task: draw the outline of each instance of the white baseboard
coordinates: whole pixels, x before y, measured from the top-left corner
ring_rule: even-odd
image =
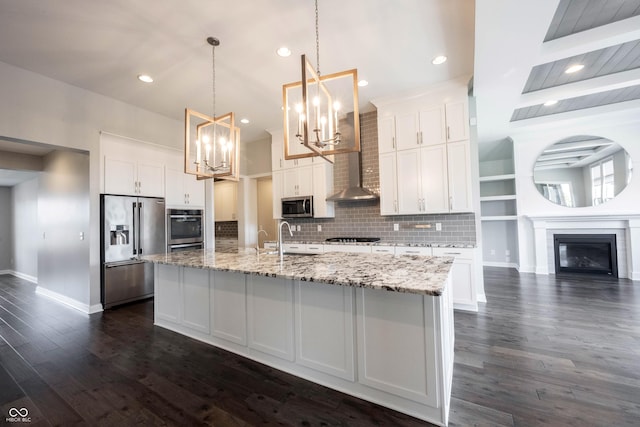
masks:
[[[6,275],[14,273],[11,271],[13,270],[0,270],[0,275]]]
[[[490,267],[511,268],[513,268],[519,271],[520,271],[519,265],[515,263],[500,262],[496,262],[484,261],[482,266]]]
[[[28,281],[37,285],[38,283],[38,279],[39,278],[15,271],[11,271],[12,275],[21,279]]]
[[[91,314],[103,311],[101,304],[89,305],[81,302],[74,299],[50,290],[39,286],[36,289],[36,293],[68,306],[82,312],[86,314]]]

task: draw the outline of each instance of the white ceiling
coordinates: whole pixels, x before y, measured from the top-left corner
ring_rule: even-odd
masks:
[[[477,126],[479,143],[488,143],[501,141],[520,132],[529,132],[532,126],[545,126],[558,121],[579,118],[600,117],[604,114],[628,115],[632,120],[637,120],[640,110],[640,0],[538,0],[534,1],[478,0],[476,7],[476,36],[474,74],[474,91],[477,107]],[[570,76],[564,73],[565,66],[575,62],[582,63],[586,68]],[[549,100],[558,100],[557,104],[548,107],[541,104]]]
[[[216,50],[217,114],[235,111],[238,119],[247,117],[252,123],[242,126],[242,141],[250,141],[267,137],[265,130],[281,127],[281,89],[283,84],[299,80],[301,53],[315,58],[314,2],[310,0],[231,1],[215,0],[66,0],[62,2],[35,0],[0,0],[0,60],[7,63],[183,121],[185,106],[211,115],[212,109],[212,66],[211,47],[205,42],[208,36],[218,37],[222,43]],[[472,75],[474,44],[474,0],[321,0],[319,5],[321,73],[326,74],[357,67],[360,78],[368,80],[370,86],[360,89],[361,109],[367,110],[370,99],[392,95],[458,77]],[[274,51],[284,44],[294,52],[289,58],[279,58]],[[142,73],[150,74],[156,81],[149,85],[142,84],[135,77]],[[443,66],[431,65],[431,59],[445,53],[449,59]]]

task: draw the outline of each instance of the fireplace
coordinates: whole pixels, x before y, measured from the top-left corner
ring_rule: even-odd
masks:
[[[616,234],[554,234],[554,242],[555,264],[556,274],[581,274],[604,275],[612,277],[618,277],[616,242]]]

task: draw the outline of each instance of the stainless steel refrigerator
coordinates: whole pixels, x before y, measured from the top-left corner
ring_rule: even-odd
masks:
[[[165,203],[163,198],[154,198],[106,195],[101,195],[101,219],[102,227],[101,240],[102,244],[101,257],[102,264],[101,301],[105,309],[121,304],[153,296],[154,291],[153,265],[140,260],[141,255],[166,253],[165,222]]]

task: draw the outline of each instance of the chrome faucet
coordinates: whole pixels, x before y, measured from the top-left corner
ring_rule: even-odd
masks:
[[[278,236],[278,251],[281,263],[283,261],[283,257],[284,253],[282,237],[282,229],[283,225],[287,225],[287,227],[289,231],[290,236],[294,236],[291,230],[290,225],[287,221],[281,221],[278,228],[279,233]]]
[[[258,238],[256,244],[256,248],[255,248],[258,253],[260,248],[259,245],[259,239],[260,233],[264,233],[266,238],[267,236],[268,238],[268,234],[265,229],[262,229],[258,230]]]

